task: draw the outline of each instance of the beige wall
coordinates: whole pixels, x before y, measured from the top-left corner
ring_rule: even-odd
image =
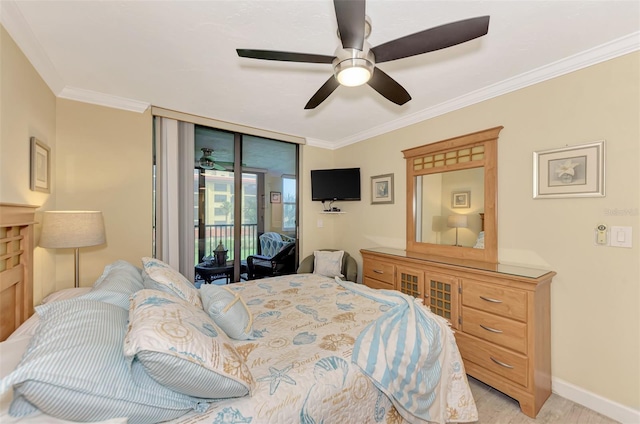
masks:
[[[57,129],[56,210],[101,210],[104,216],[107,241],[106,245],[80,249],[80,278],[82,286],[89,286],[100,276],[105,265],[119,259],[125,260],[137,266],[141,266],[140,257],[152,255],[152,119],[150,109],[141,114],[62,99],[57,100]],[[56,253],[57,259],[56,285],[57,289],[69,286],[73,279],[73,253],[65,250]]]
[[[51,167],[55,172],[56,142],[56,99],[54,95],[3,27],[0,26],[0,202],[33,205],[39,206],[41,210],[52,209],[55,202],[55,179],[52,183],[52,194],[30,190],[30,137],[36,137],[50,147],[53,160]],[[55,289],[54,282],[49,276],[55,274],[55,263],[52,254],[42,249],[37,249],[34,253],[34,302],[39,302],[42,297]],[[36,242],[40,228],[36,227]],[[39,219],[40,213],[35,218]]]
[[[343,248],[336,236],[336,229],[346,214],[332,215],[321,213],[323,209],[321,202],[311,201],[311,190],[310,171],[314,169],[324,169],[334,167],[335,151],[320,148],[307,145],[302,145],[300,151],[300,173],[299,177],[300,193],[300,212],[299,216],[300,222],[300,249],[299,256],[301,260],[318,249]],[[361,202],[348,202],[354,204]],[[349,210],[346,206],[344,210]],[[358,252],[354,251],[354,255]]]
[[[90,286],[102,272],[105,265],[121,258],[137,265],[142,257],[151,254],[152,119],[149,111],[143,114],[128,112],[56,98],[2,26],[0,30],[1,51],[0,110],[0,202],[38,205],[36,219],[40,221],[43,210],[101,210],[104,214],[107,236],[107,245],[80,249],[80,271],[81,285]],[[37,305],[43,297],[56,290],[73,286],[73,251],[46,249],[36,247],[34,254],[34,301]],[[29,156],[31,135],[39,138],[51,148],[51,193],[34,192],[29,189]],[[36,223],[36,244],[39,239],[40,225]]]
[[[400,150],[500,125],[504,126],[499,138],[498,193],[499,260],[504,263],[523,264],[552,269],[558,273],[552,285],[552,366],[554,379],[561,380],[636,410],[640,408],[640,223],[639,214],[640,180],[639,170],[640,156],[640,53],[634,53],[564,76],[343,148],[336,152],[334,166],[360,165],[364,184],[363,201],[344,206],[350,212],[336,222],[335,244],[355,253],[362,247],[382,246],[405,247],[405,213],[406,189],[405,164]],[[606,139],[606,198],[532,199],[532,153],[536,151]],[[595,246],[594,229],[599,223],[633,227],[633,249]],[[371,175],[395,173],[395,205],[370,205],[369,182]],[[348,158],[367,158],[361,164],[354,164]]]

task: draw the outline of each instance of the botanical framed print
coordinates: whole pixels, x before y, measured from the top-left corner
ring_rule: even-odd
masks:
[[[272,191],[271,193],[270,191],[270,202],[273,203],[277,204],[281,203],[281,192],[276,192]]]
[[[33,191],[50,192],[50,178],[51,174],[50,163],[50,148],[35,137],[31,137],[30,160],[30,189]]]
[[[591,197],[605,197],[605,154],[604,141],[597,142],[536,152],[533,155],[533,197],[537,199],[542,198]]]
[[[371,204],[394,204],[394,174],[383,174],[385,175],[371,176]]]
[[[451,208],[470,208],[470,191],[458,191],[456,192],[452,192],[452,203]]]

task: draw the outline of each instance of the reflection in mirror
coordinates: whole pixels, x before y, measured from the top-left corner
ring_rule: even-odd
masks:
[[[473,168],[425,175],[415,177],[415,215],[415,241],[426,243],[484,249],[483,218],[485,201],[484,196],[484,167]]]

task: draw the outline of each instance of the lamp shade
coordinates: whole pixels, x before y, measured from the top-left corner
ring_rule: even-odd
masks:
[[[42,229],[39,245],[46,248],[76,248],[100,245],[105,243],[105,230],[102,212],[98,211],[45,211],[43,216]]]
[[[447,219],[447,226],[453,228],[465,228],[468,226],[468,222],[467,215],[450,215]]]

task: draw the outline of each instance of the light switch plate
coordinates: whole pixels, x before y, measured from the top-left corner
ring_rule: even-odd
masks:
[[[610,236],[610,246],[615,247],[621,247],[632,248],[632,227],[612,226]]]

